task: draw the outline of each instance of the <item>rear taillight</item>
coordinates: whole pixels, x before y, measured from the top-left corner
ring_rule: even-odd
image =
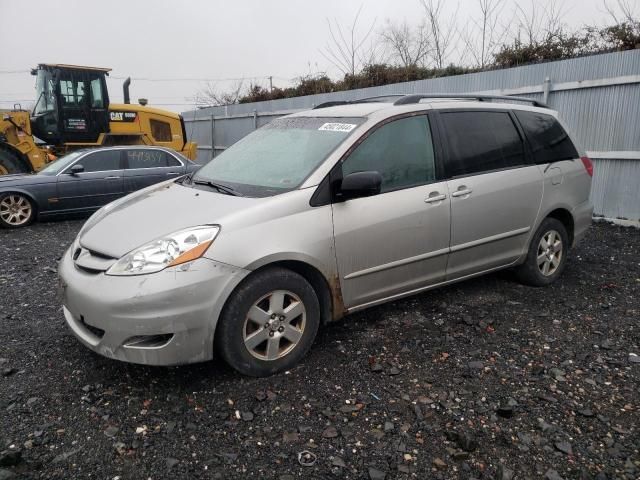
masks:
[[[584,156],[580,158],[586,170],[590,177],[593,177],[593,164],[589,157],[585,156]]]

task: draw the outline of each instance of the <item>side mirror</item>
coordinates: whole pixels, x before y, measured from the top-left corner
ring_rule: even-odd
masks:
[[[72,175],[76,175],[85,171],[84,166],[80,164],[75,164],[69,169],[69,173]]]
[[[356,172],[346,175],[342,180],[339,191],[339,197],[344,200],[363,197],[372,196],[380,193],[381,189],[382,177],[380,173],[376,171],[363,171],[359,172]]]

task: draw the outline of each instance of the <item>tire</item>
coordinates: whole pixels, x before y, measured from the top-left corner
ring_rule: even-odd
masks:
[[[525,262],[516,269],[516,275],[521,282],[528,285],[538,287],[546,286],[554,282],[562,273],[565,267],[569,248],[569,238],[564,224],[557,219],[548,217],[541,224],[532,238]]]
[[[4,148],[0,147],[0,175],[11,174],[29,173],[30,169],[25,164],[20,157],[11,151]]]
[[[14,229],[24,227],[32,223],[36,216],[36,207],[33,201],[27,196],[21,193],[13,192],[0,194],[0,227]]]
[[[255,377],[264,377],[293,367],[307,354],[316,336],[320,322],[320,308],[317,296],[312,286],[300,275],[284,268],[269,268],[249,276],[233,293],[224,308],[217,327],[215,339],[216,349],[230,366],[244,375]]]

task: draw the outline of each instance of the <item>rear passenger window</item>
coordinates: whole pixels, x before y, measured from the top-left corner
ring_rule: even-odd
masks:
[[[558,121],[553,116],[533,112],[523,111],[515,111],[515,114],[523,129],[531,148],[534,158],[535,163],[540,164],[550,163],[562,160],[576,159],[579,155],[569,137]]]
[[[103,151],[97,151],[90,154],[79,160],[76,164],[83,165],[85,173],[115,170],[120,170],[120,150],[105,150]]]
[[[128,168],[131,169],[157,168],[177,165],[177,161],[171,157],[165,152],[160,150],[152,150],[136,149],[127,151]]]
[[[435,180],[434,153],[428,118],[422,115],[396,120],[384,125],[371,133],[349,156],[345,161],[342,167],[343,176],[352,173],[360,171],[376,171],[380,173],[383,179],[380,191],[385,192],[429,183]]]
[[[441,117],[449,147],[449,157],[446,164],[447,174],[452,177],[472,174],[495,170],[520,166],[526,164],[523,142],[509,114],[505,112],[472,111],[464,112],[442,112]]]

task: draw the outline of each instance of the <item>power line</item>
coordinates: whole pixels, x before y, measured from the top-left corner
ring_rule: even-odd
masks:
[[[173,78],[167,77],[159,77],[155,78],[151,77],[130,77],[132,81],[166,82],[176,82],[185,81],[189,82],[224,81],[250,80],[263,79],[267,79],[271,76],[248,76],[244,77],[215,78],[199,78],[177,77]],[[109,76],[110,79],[120,80],[124,80],[129,77],[117,76]]]
[[[263,80],[276,79],[288,82],[293,82],[299,77],[290,78],[268,75],[260,75],[258,76],[222,77],[130,77],[132,81],[161,82],[218,82],[235,81],[258,80]],[[30,73],[30,70],[0,70],[0,74],[15,74]],[[125,80],[129,76],[108,76],[107,79],[118,80]]]

